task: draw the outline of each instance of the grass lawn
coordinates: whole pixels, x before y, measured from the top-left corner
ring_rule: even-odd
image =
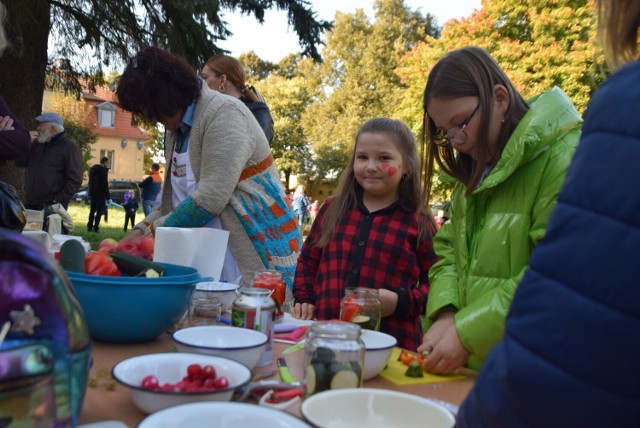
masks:
[[[116,207],[109,207],[108,212],[108,222],[103,216],[101,220],[99,233],[87,231],[87,224],[89,215],[90,207],[83,202],[77,203],[70,203],[68,211],[74,222],[75,227],[71,235],[80,236],[91,245],[91,249],[97,250],[100,241],[106,238],[112,238],[119,242],[125,236],[124,227],[124,210]],[[136,215],[136,223],[144,218],[144,213],[140,208]],[[131,226],[129,226],[127,233],[131,232]]]

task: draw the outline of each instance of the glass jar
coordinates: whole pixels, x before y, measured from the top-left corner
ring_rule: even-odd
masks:
[[[369,288],[357,287],[350,287],[345,290],[345,295],[342,299],[340,305],[340,320],[354,323],[358,325],[362,328],[379,331],[380,327],[381,313],[381,303],[378,290]]]
[[[232,326],[247,328],[259,331],[265,334],[268,338],[266,346],[257,364],[258,368],[269,365],[273,362],[273,352],[272,348],[273,334],[273,319],[275,308],[275,301],[270,297],[272,291],[260,288],[253,288],[246,287],[238,289],[238,295],[234,301],[232,307]]]
[[[284,317],[284,309],[286,290],[286,286],[282,272],[275,270],[268,270],[263,270],[255,271],[251,284],[252,287],[272,290],[271,298],[274,300],[276,306],[275,309],[275,322],[281,322]]]
[[[310,332],[305,343],[305,381],[308,395],[327,390],[334,389],[361,387],[363,380],[365,347],[360,337],[362,329],[356,324],[335,320],[331,321],[319,321],[312,325]]]

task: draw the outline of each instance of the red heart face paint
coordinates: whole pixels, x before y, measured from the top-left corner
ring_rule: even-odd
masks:
[[[397,168],[395,167],[389,167],[387,172],[390,177],[396,174],[397,170]]]

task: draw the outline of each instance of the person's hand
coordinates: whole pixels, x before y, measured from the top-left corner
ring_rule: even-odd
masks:
[[[131,233],[130,233],[121,239],[124,240],[135,240],[143,236],[144,234],[142,230],[138,229],[133,229]]]
[[[381,301],[381,316],[385,317],[389,316],[393,314],[396,308],[398,300],[398,294],[390,290],[384,289],[378,289],[380,301]]]
[[[448,374],[463,366],[467,363],[470,353],[461,343],[455,324],[454,312],[446,312],[439,316],[437,320],[431,327],[424,336],[423,343],[416,349],[425,356],[423,364],[423,368],[430,373],[439,374]]]
[[[30,131],[30,136],[32,140],[36,140],[37,139],[39,134],[38,131]]]
[[[310,320],[314,319],[315,313],[315,306],[309,303],[295,303],[294,308],[293,306],[292,316],[297,319]]]
[[[3,116],[5,117],[0,117],[0,131],[4,131],[15,130],[14,126],[13,125],[13,119],[9,116]]]

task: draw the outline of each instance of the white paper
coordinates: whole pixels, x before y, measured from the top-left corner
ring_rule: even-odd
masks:
[[[218,281],[222,271],[229,235],[228,231],[211,228],[192,228],[160,227],[156,229],[153,261],[193,267],[198,270],[201,277],[212,277],[214,281]]]

